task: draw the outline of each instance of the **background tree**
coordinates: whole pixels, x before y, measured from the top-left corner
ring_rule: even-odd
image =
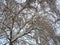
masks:
[[[16,1],[18,0],[4,0],[0,2],[1,4],[0,5],[1,5],[0,9],[1,7],[0,16],[0,36],[3,41],[3,39],[6,40],[3,44],[1,40],[1,42],[2,44],[0,45],[59,45],[59,40],[55,32],[56,30],[56,26],[55,26],[57,21],[60,21],[58,20],[57,19],[59,15],[59,12],[57,11],[59,11],[56,6],[56,0],[23,0],[25,1],[20,0]]]

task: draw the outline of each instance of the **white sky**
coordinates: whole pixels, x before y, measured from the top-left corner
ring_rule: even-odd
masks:
[[[18,2],[16,3],[23,3],[27,0],[14,0]]]

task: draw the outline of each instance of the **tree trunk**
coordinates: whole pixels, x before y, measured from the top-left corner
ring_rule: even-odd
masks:
[[[8,45],[13,45],[12,40],[12,29],[10,32],[10,44]]]
[[[10,31],[10,44],[8,45],[13,45],[12,38],[12,31],[14,23],[14,17],[12,15],[12,29]]]

